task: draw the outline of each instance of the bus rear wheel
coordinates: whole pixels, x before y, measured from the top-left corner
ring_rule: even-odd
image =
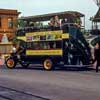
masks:
[[[44,69],[48,71],[53,69],[53,61],[50,59],[45,59],[43,63],[43,65]]]

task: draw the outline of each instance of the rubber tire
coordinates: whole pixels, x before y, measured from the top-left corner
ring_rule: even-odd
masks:
[[[15,59],[9,58],[7,59],[6,59],[5,63],[7,67],[7,68],[12,69],[14,69],[16,65],[16,62],[13,60]],[[8,61],[11,60],[13,61],[13,65],[11,66],[8,65]]]
[[[45,70],[49,71],[53,69],[54,67],[53,61],[49,58],[45,59],[43,62],[43,66]]]

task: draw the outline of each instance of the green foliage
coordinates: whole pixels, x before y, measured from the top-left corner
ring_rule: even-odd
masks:
[[[27,25],[27,22],[22,20],[18,20],[17,25],[18,23],[18,27],[23,28]]]
[[[15,37],[14,36],[12,43],[15,44],[19,44],[20,41]]]
[[[13,21],[13,25],[18,28],[24,28],[27,24],[27,22],[19,19]]]

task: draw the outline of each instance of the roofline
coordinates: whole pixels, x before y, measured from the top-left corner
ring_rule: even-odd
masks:
[[[37,19],[41,20],[45,21],[46,20],[51,18],[49,17],[52,17],[56,15],[60,17],[60,18],[65,17],[68,15],[73,16],[80,17],[84,17],[85,15],[79,12],[75,11],[63,11],[65,12],[52,13],[44,14],[31,16],[21,17],[18,19],[27,20],[33,20]],[[41,18],[42,19],[40,19],[40,18]]]
[[[18,15],[22,13],[17,11],[19,10],[13,9],[0,9],[0,14],[6,14],[11,13],[9,14],[14,14]]]

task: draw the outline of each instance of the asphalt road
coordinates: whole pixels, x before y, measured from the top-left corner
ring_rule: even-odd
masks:
[[[40,68],[31,68],[27,69],[17,68],[12,70],[2,67],[0,69],[0,100],[100,100],[100,71],[99,73],[95,73],[95,70],[80,69],[74,68],[69,68],[65,70],[58,69],[53,71],[45,71]]]

